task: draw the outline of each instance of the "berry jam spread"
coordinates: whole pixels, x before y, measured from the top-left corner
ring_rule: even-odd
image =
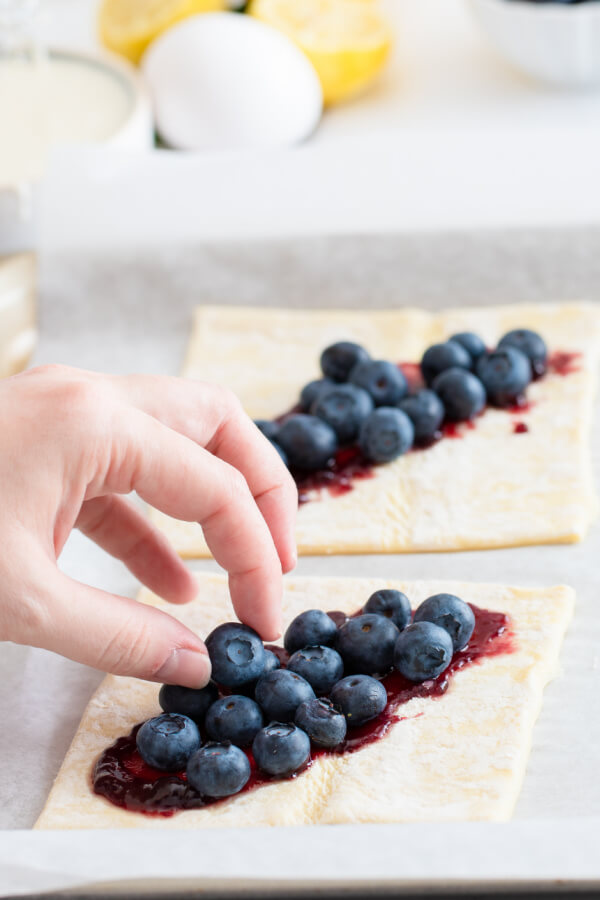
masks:
[[[94,792],[120,807],[150,815],[170,816],[179,810],[200,808],[222,802],[204,797],[187,784],[185,772],[166,774],[147,765],[141,758],[136,747],[137,725],[127,737],[120,738],[101,755],[94,768],[92,778]],[[441,697],[446,691],[455,672],[486,657],[513,652],[514,640],[506,614],[480,609],[472,604],[475,617],[475,629],[467,647],[456,653],[447,669],[435,679],[418,684],[412,683],[395,671],[381,678],[387,692],[387,705],[378,717],[360,727],[349,730],[347,739],[336,748],[329,750],[313,747],[306,769],[320,756],[350,754],[384,737],[393,725],[408,718],[398,714],[399,707],[416,697]],[[255,765],[251,752],[246,750],[251,768],[250,779],[240,793],[244,793],[273,782],[273,778],[262,774]],[[267,646],[276,653],[285,667],[287,654],[283,648]],[[335,612],[330,615],[341,624],[347,617],[344,613]]]
[[[328,468],[309,474],[303,474],[293,473],[298,490],[298,503],[302,504],[311,500],[310,492],[316,489],[327,488],[332,496],[339,496],[352,490],[354,481],[358,479],[366,479],[374,477],[374,467],[363,455],[357,445],[339,449]]]
[[[548,371],[561,376],[565,376],[576,372],[581,371],[582,353],[578,352],[572,352],[556,351],[548,358]]]
[[[169,774],[146,765],[137,751],[136,736],[141,725],[137,725],[127,737],[120,738],[102,754],[94,768],[92,778],[94,792],[104,797],[114,804],[128,810],[153,815],[170,816],[180,810],[202,808],[222,801],[204,797],[188,784],[185,772]],[[250,751],[246,751],[251,767],[251,774],[249,780],[239,793],[243,793],[273,781],[272,777],[262,774],[255,764]]]
[[[352,490],[355,481],[374,477],[376,466],[367,460],[355,444],[340,449],[326,468],[309,474],[295,471],[291,472],[298,489],[298,501],[300,506],[314,498],[313,491],[327,488],[331,496],[340,496]],[[549,356],[546,371],[535,375],[533,380],[538,380],[547,372],[553,374],[564,376],[580,371],[582,354],[578,352],[557,351]],[[459,439],[464,437],[465,430],[476,428],[476,419],[458,423],[445,421],[435,438],[427,442],[413,447],[411,452],[427,449],[443,438]],[[415,392],[425,387],[421,372],[420,364],[402,362],[397,365],[405,376],[411,392]],[[525,394],[519,394],[511,399],[510,405],[502,407],[507,413],[523,414],[530,411],[534,404],[528,400]],[[301,411],[301,406],[294,406],[292,409],[273,420],[280,424],[291,415]],[[521,434],[529,430],[527,424],[518,422],[513,428],[514,434]]]
[[[445,422],[442,427],[439,439],[446,438],[454,439],[463,437],[464,429],[474,430],[476,426],[475,420],[469,420],[460,423],[450,422]]]
[[[534,402],[528,400],[524,395],[520,395],[514,404],[503,408],[505,411],[512,414],[522,414],[531,411],[535,404]]]

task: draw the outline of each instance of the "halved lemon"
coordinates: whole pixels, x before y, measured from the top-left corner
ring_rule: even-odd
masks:
[[[315,67],[322,85],[325,104],[332,104],[360,92],[373,81],[383,67],[391,49],[391,32],[379,13],[375,3],[355,0],[251,0],[248,13],[287,34],[306,54]]]
[[[99,12],[99,26],[100,38],[106,47],[136,63],[140,60],[146,47],[160,34],[175,23],[197,13],[223,10],[227,8],[226,0],[103,0]]]

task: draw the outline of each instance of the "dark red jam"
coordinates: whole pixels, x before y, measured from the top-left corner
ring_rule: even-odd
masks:
[[[120,738],[101,755],[93,770],[92,781],[94,793],[102,796],[114,804],[125,809],[150,815],[170,816],[181,810],[202,808],[222,801],[204,797],[188,784],[185,772],[169,774],[146,765],[141,758],[136,747],[136,736],[141,725],[137,725],[128,736]],[[251,768],[250,778],[240,793],[244,793],[274,780],[262,774],[255,764],[251,752],[246,750]]]
[[[342,447],[325,469],[309,474],[291,471],[298,489],[299,504],[301,505],[315,498],[315,492],[324,488],[333,496],[340,496],[352,490],[356,481],[374,477],[377,466],[365,459],[357,445]],[[549,356],[546,369],[535,374],[534,379],[538,381],[546,372],[564,376],[580,371],[582,354],[578,352],[557,351]],[[463,422],[445,422],[432,440],[413,447],[411,452],[427,449],[445,438],[454,439],[463,438],[467,430],[473,430],[476,426],[476,419]],[[407,379],[410,392],[413,393],[425,387],[419,363],[402,362],[397,364]],[[522,414],[529,412],[535,404],[523,393],[513,397],[500,408],[509,413]],[[293,414],[301,412],[301,406],[296,406],[274,420],[280,424]],[[516,423],[512,430],[517,435],[529,430],[525,423]]]
[[[451,422],[445,422],[440,433],[440,438],[447,438],[454,439],[463,437],[465,429],[474,430],[476,426],[475,420],[469,420],[461,423]]]
[[[120,738],[100,756],[93,770],[92,783],[94,792],[120,807],[150,815],[170,816],[179,810],[200,808],[225,801],[204,797],[187,784],[185,772],[166,774],[145,764],[136,748],[137,725],[128,736]],[[360,727],[349,730],[347,739],[333,751],[313,747],[306,769],[320,756],[350,754],[384,737],[393,725],[407,719],[398,712],[403,704],[416,697],[440,698],[447,691],[452,678],[457,671],[486,657],[513,652],[514,638],[508,617],[502,613],[484,610],[472,605],[475,616],[475,627],[471,640],[465,649],[455,654],[448,668],[438,678],[419,684],[412,683],[395,671],[381,678],[388,695],[387,706],[377,718]],[[256,767],[251,752],[247,751],[252,776],[240,793],[246,793],[276,780],[263,774]],[[285,649],[273,646],[284,666],[288,658]],[[346,618],[346,614],[334,612],[331,617],[342,623]]]
[[[527,399],[527,397],[523,394],[516,397],[515,402],[509,406],[503,407],[504,411],[513,414],[522,414],[530,411],[534,407],[535,403]]]
[[[300,505],[311,499],[310,493],[316,489],[327,488],[332,496],[339,496],[352,490],[354,480],[372,478],[374,474],[373,464],[366,460],[357,446],[353,445],[338,450],[329,467],[310,474],[303,474],[293,473],[298,490],[298,501]]]
[[[565,376],[576,372],[581,371],[582,356],[582,352],[571,352],[557,351],[549,356],[548,363],[548,371],[554,374]]]

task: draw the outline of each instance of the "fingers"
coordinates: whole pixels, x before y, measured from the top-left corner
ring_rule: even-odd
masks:
[[[152,681],[173,683],[193,688],[203,687],[210,678],[211,665],[205,647],[197,636],[174,618],[161,611],[129,599],[101,591],[71,580],[48,561],[43,568],[43,596],[35,606],[30,603],[20,632],[15,636],[18,642],[42,647],[98,669],[120,675],[134,676]]]
[[[135,491],[150,504],[170,516],[187,521],[198,521],[203,528],[206,540],[217,562],[229,572],[232,602],[240,619],[258,631],[265,640],[275,640],[281,633],[282,572],[280,562],[268,528],[242,475],[237,470],[181,435],[141,412],[128,409],[115,433],[104,480],[105,489],[119,493]]]
[[[292,478],[277,452],[241,408],[232,412],[217,430],[207,445],[207,449],[242,472],[245,476],[255,500],[270,529],[280,558],[283,571],[288,572],[294,568],[297,562],[295,526],[298,503],[297,490]]]
[[[167,540],[144,515],[123,498],[113,494],[86,501],[82,506],[76,524],[81,531],[114,557],[121,560],[138,579],[154,592],[172,603],[187,603],[197,595],[197,583],[193,576],[174,551]]]
[[[284,572],[293,568],[297,560],[295,540],[295,521],[297,510],[297,492],[294,482],[276,450],[258,430],[231,392],[213,385],[182,379],[135,375],[115,378],[111,381],[127,400],[170,428],[186,436],[237,469],[244,475],[250,490],[271,532]]]

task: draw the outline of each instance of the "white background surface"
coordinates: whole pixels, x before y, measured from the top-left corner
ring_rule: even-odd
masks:
[[[90,246],[208,237],[249,238],[298,234],[464,228],[527,224],[564,224],[600,221],[600,91],[572,92],[547,88],[519,74],[498,59],[476,27],[463,0],[383,0],[396,34],[396,48],[391,62],[377,86],[361,98],[328,111],[317,133],[307,144],[283,153],[205,156],[156,153],[147,158],[79,153],[56,156],[48,178],[43,233],[45,247]],[[50,42],[94,47],[96,0],[46,0],[44,31]]]

